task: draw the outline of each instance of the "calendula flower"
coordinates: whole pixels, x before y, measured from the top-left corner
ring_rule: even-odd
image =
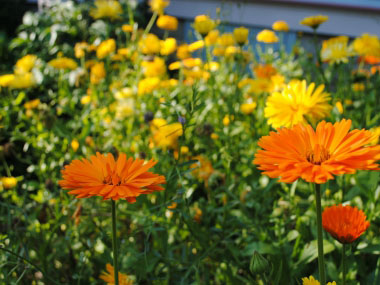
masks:
[[[166,72],[166,66],[165,61],[161,58],[156,56],[153,61],[144,61],[140,64],[143,68],[144,75],[147,77],[159,77],[163,76]]]
[[[30,72],[35,65],[36,59],[37,61],[37,57],[36,55],[28,54],[17,61],[15,65],[15,74],[21,74]]]
[[[139,81],[138,86],[138,95],[143,95],[152,93],[152,92],[160,87],[160,78],[156,77],[149,77]]]
[[[340,114],[342,114],[344,110],[342,103],[339,101],[337,101],[335,105],[336,108]]]
[[[191,57],[191,53],[190,53],[188,44],[183,44],[179,46],[178,46],[176,55],[178,58],[179,59],[185,59]]]
[[[6,189],[10,189],[16,187],[17,183],[17,179],[14,177],[2,177],[0,180],[1,183],[3,188]]]
[[[250,102],[252,103],[244,103],[240,106],[240,110],[243,111],[241,112],[247,115],[251,114],[255,109],[257,105],[255,102]]]
[[[164,9],[170,4],[170,1],[168,0],[150,0],[149,3],[151,10],[151,11],[156,13],[160,15],[162,15],[164,13]]]
[[[259,78],[266,78],[266,79],[270,78],[277,73],[277,71],[275,67],[274,67],[270,64],[259,64],[259,65],[254,67],[254,74]]]
[[[107,285],[114,285],[115,283],[114,276],[115,278],[114,271],[114,267],[110,264],[106,264],[106,268],[107,272],[103,272],[99,277],[101,279],[106,282],[107,282]],[[119,285],[133,285],[134,283],[127,275],[120,272],[118,272],[118,277]]]
[[[32,87],[36,85],[35,79],[32,73],[30,72],[27,73],[17,74],[16,73],[12,81],[11,82],[10,81],[8,86],[11,88],[18,89],[23,89]]]
[[[376,35],[364,34],[362,36],[358,37],[354,40],[352,44],[354,51],[358,54],[362,56],[371,56],[380,57],[380,41],[379,39]]]
[[[315,84],[311,83],[308,87],[305,81],[293,80],[280,92],[274,92],[268,97],[264,111],[265,118],[268,118],[268,123],[275,128],[278,128],[283,126],[290,127],[296,124],[307,124],[308,121],[315,122],[322,118],[326,117],[330,112],[332,107],[328,102],[330,99],[329,93],[324,92],[324,85],[322,84],[315,89]]]
[[[219,37],[219,31],[217,30],[213,30],[211,31],[207,34],[207,35],[204,40],[205,40],[205,44],[208,46],[216,44]]]
[[[287,23],[288,22],[282,21],[277,21],[272,24],[272,29],[275,31],[282,31],[287,32],[289,31],[289,27]]]
[[[78,42],[80,43],[76,43],[74,47],[75,57],[77,58],[81,58],[85,56],[85,52],[88,50],[89,46],[90,45],[86,42]]]
[[[203,40],[199,40],[199,41],[194,42],[190,44],[189,44],[188,48],[190,52],[194,52],[195,51],[203,48],[205,44]]]
[[[177,43],[175,38],[168,38],[166,40],[160,41],[161,45],[160,55],[168,55],[174,53],[177,48]]]
[[[317,280],[313,278],[315,277],[311,276],[308,278],[306,277],[302,278],[302,283],[303,281],[302,285],[320,285],[320,282]],[[327,285],[336,285],[336,282],[334,281],[332,282],[328,282]]]
[[[97,62],[99,63],[95,63],[91,68],[90,75],[90,81],[92,84],[96,84],[100,83],[101,80],[105,78],[106,74],[106,71],[104,66],[104,62]]]
[[[351,124],[351,120],[343,120],[334,124],[323,121],[317,125],[316,131],[310,126],[297,125],[289,129],[285,128],[278,129],[277,132],[271,132],[269,136],[265,136],[261,138],[258,144],[263,149],[258,151],[253,162],[266,175],[272,178],[280,178],[279,181],[290,183],[300,178],[306,181],[320,184],[324,183],[328,180],[334,179],[334,175],[353,174],[358,170],[379,170],[379,165],[375,162],[380,159],[380,145],[372,146],[368,146],[374,136],[369,130],[357,130],[349,131]]]
[[[328,16],[321,15],[317,15],[315,16],[307,17],[300,21],[300,24],[303,25],[308,26],[314,29],[316,29],[320,26],[319,25],[327,21],[328,20]]]
[[[160,52],[161,48],[161,43],[159,39],[156,35],[149,33],[144,38],[139,41],[139,47],[142,53],[147,54],[156,54]]]
[[[119,2],[115,0],[96,0],[95,3],[96,7],[90,10],[90,15],[95,19],[108,18],[111,20],[115,20],[120,19],[123,12],[122,8]]]
[[[125,199],[130,203],[136,202],[136,198],[142,194],[147,194],[165,189],[159,185],[166,183],[165,177],[146,171],[158,163],[152,160],[145,162],[141,159],[127,158],[126,154],[120,153],[116,162],[114,156],[108,152],[107,156],[96,152],[96,155],[91,156],[90,159],[74,160],[62,170],[62,180],[59,181],[59,185],[66,190],[71,190],[68,194],[76,195],[77,198],[85,198],[95,196],[101,196],[104,200],[111,199],[116,200],[121,199]]]
[[[277,36],[273,31],[266,29],[263,30],[257,34],[256,39],[259,42],[268,43],[266,44],[275,43],[279,41],[279,40]]]
[[[164,149],[168,148],[173,149],[177,148],[178,139],[183,133],[182,123],[176,123],[168,124],[166,120],[161,118],[155,118],[150,122],[150,127],[152,134],[151,147],[158,147]]]
[[[108,39],[100,43],[96,50],[96,54],[99,59],[103,59],[104,58],[112,53],[114,53],[116,49],[116,41],[113,39]]]
[[[25,109],[29,110],[37,108],[40,104],[40,99],[36,99],[29,101],[24,104]]]
[[[217,43],[222,46],[225,47],[231,46],[235,45],[235,39],[233,34],[231,33],[224,33],[218,37]]]
[[[366,219],[364,212],[355,207],[348,206],[342,206],[341,204],[325,208],[322,214],[322,223],[323,227],[330,235],[341,243],[344,244],[352,243],[362,235],[368,228],[370,224]]]
[[[68,69],[73,70],[77,68],[78,64],[73,59],[65,57],[59,57],[48,62],[49,65],[57,69]]]
[[[133,31],[133,26],[128,24],[124,24],[123,26],[122,24],[122,31],[126,32],[127,33],[132,33]]]
[[[209,179],[214,172],[214,169],[211,162],[206,157],[199,155],[193,158],[193,159],[197,160],[197,162],[193,164],[192,164],[190,168],[193,169],[192,173],[195,177],[204,182],[206,188],[208,188],[209,184]]]
[[[164,30],[173,31],[177,30],[178,26],[178,19],[175,17],[167,15],[161,15],[157,20],[157,22],[156,23],[159,28]]]
[[[15,76],[14,74],[6,74],[1,76],[0,77],[0,86],[3,87],[9,87],[10,83],[14,80]]]
[[[195,17],[194,24],[194,29],[203,36],[206,36],[215,26],[215,22],[207,15],[199,15]]]
[[[249,29],[248,29],[244,27],[238,27],[240,28],[235,28],[233,32],[235,41],[240,45],[244,45],[248,41]]]
[[[74,152],[76,152],[78,149],[80,145],[78,141],[79,140],[74,139],[73,141],[72,139],[71,146]]]
[[[322,46],[321,53],[321,57],[322,61],[327,62],[331,64],[338,63],[347,63],[348,61],[348,57],[353,56],[354,54],[352,47],[348,45],[349,38],[346,36],[341,36],[337,37],[331,38],[330,39],[323,41]]]
[[[358,58],[358,61],[361,62],[366,62],[364,63],[374,65],[376,64],[380,64],[380,57],[378,56],[368,55],[364,55],[366,56],[362,56]]]

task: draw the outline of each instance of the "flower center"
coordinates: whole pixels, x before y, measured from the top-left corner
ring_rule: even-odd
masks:
[[[314,147],[314,149],[307,151],[306,156],[307,161],[308,161],[313,164],[318,165],[319,165],[330,158],[330,154],[327,149],[322,146],[318,144],[317,143]]]
[[[119,186],[121,183],[121,179],[117,173],[116,170],[111,170],[111,168],[109,164],[106,165],[107,171],[107,177],[106,175],[103,179],[103,182],[104,184],[113,185]]]

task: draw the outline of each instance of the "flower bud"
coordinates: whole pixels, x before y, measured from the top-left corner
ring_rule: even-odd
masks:
[[[256,251],[255,250],[250,263],[250,270],[252,274],[261,274],[269,272],[270,268],[270,266],[268,262],[259,252]]]

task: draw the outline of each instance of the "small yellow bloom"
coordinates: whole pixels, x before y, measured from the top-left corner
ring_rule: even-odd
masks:
[[[300,21],[300,24],[303,25],[308,26],[314,29],[316,29],[320,26],[319,25],[327,21],[328,20],[328,16],[321,15],[317,15],[315,16],[307,17]]]
[[[149,77],[139,81],[138,86],[138,94],[139,96],[152,93],[152,92],[160,87],[160,78],[156,77]]]
[[[355,39],[352,44],[353,48],[357,54],[361,55],[362,56],[372,56],[379,57],[380,55],[380,41],[379,39],[376,35],[364,34],[363,35]]]
[[[288,22],[282,21],[277,21],[273,23],[272,28],[275,31],[282,31],[287,32],[289,31],[289,27],[287,23]]]
[[[114,98],[115,96],[115,99],[119,100],[128,99],[126,98],[131,98],[133,96],[133,92],[132,88],[128,87],[124,87],[126,88],[123,88],[115,93]]]
[[[97,47],[96,54],[99,59],[103,59],[104,58],[110,54],[115,52],[116,48],[116,41],[113,39],[109,39],[99,43],[101,44]]]
[[[235,43],[235,39],[233,34],[231,33],[224,33],[219,37],[217,42],[222,46],[226,47],[231,46],[233,46]]]
[[[28,54],[17,61],[15,65],[15,73],[17,74],[21,74],[30,72],[34,66],[37,59],[37,56],[35,55]]]
[[[219,135],[215,133],[212,133],[210,137],[214,140],[217,140],[219,137]]]
[[[161,29],[170,31],[174,31],[177,30],[178,26],[178,19],[175,17],[167,15],[161,15],[157,20],[157,26]]]
[[[217,30],[213,30],[208,33],[208,34],[205,38],[205,44],[208,46],[216,44],[219,37],[219,31]]]
[[[225,115],[225,117],[224,117],[222,122],[224,126],[228,126],[229,125],[231,120],[230,121],[230,116],[229,115]]]
[[[122,25],[122,31],[123,31],[127,33],[132,33],[133,31],[133,26],[128,24],[124,24],[126,25]]]
[[[279,41],[279,40],[277,36],[273,31],[266,29],[263,30],[257,34],[256,39],[259,42],[268,43],[266,44],[275,43]]]
[[[335,105],[335,106],[340,114],[342,114],[344,110],[343,107],[342,103],[339,101],[337,101]]]
[[[195,17],[194,25],[194,29],[203,36],[206,36],[215,26],[215,22],[207,15],[199,15]]]
[[[59,57],[48,62],[49,65],[57,69],[68,69],[72,70],[76,69],[78,65],[77,64],[73,59],[65,57]]]
[[[38,107],[40,103],[40,99],[36,99],[29,101],[24,104],[25,109],[30,110],[30,109],[34,109]]]
[[[170,3],[170,1],[168,0],[150,0],[149,3],[151,10],[151,11],[156,13],[160,15],[162,15],[164,11],[164,10]]]
[[[248,29],[244,27],[238,27],[240,28],[235,28],[233,32],[235,40],[239,45],[243,45],[248,42],[249,29]]]
[[[139,47],[142,53],[147,54],[156,54],[160,52],[161,48],[161,43],[159,39],[156,35],[149,33],[139,42]]]
[[[171,209],[173,209],[177,208],[177,204],[178,203],[174,202],[166,208]]]
[[[240,106],[241,111],[245,114],[248,115],[252,113],[256,107],[257,104],[254,102],[250,103],[245,103]]]
[[[143,61],[141,65],[143,67],[144,75],[147,77],[159,77],[163,76],[166,72],[166,66],[165,61],[161,58],[156,56],[153,61]]]
[[[198,162],[195,163],[190,166],[190,168],[194,169],[191,173],[201,181],[204,181],[205,187],[208,188],[209,183],[209,179],[214,172],[214,169],[210,160],[203,156],[199,155],[195,157],[192,159],[196,159]],[[200,214],[201,216],[201,211]]]
[[[2,185],[5,189],[10,189],[16,187],[17,183],[17,179],[14,177],[2,177],[0,181],[1,181]]]
[[[104,67],[104,62],[98,62],[91,67],[90,78],[90,82],[93,84],[98,84],[106,75],[106,71]]]
[[[214,72],[218,70],[220,66],[221,65],[217,62],[213,61],[209,63],[206,63],[204,66],[205,71],[206,70],[209,70]]]
[[[177,43],[175,38],[167,38],[166,40],[162,41],[160,41],[161,45],[160,55],[168,55],[174,52],[177,48]]]
[[[11,88],[18,89],[23,89],[32,87],[36,85],[35,79],[32,73],[28,72],[29,73],[17,74],[16,74],[13,80],[9,83],[9,87]]]
[[[364,91],[365,89],[365,84],[361,83],[353,83],[352,86],[353,91],[357,92]]]
[[[15,75],[13,74],[7,74],[0,76],[0,86],[2,87],[6,87],[10,86],[11,82],[15,79]]]
[[[82,97],[81,100],[81,104],[85,105],[91,102],[91,97],[87,95],[86,95]]]
[[[93,138],[90,136],[88,136],[85,138],[85,142],[88,146],[93,147],[95,144]]]
[[[154,146],[164,149],[170,148],[171,149],[175,149],[177,146],[178,138],[183,135],[182,123],[176,123],[168,124],[167,121],[161,118],[156,118],[151,121],[152,142]]]
[[[179,59],[185,59],[191,57],[191,54],[189,50],[189,46],[187,44],[183,44],[179,46],[178,46],[177,50],[177,54],[176,54]]]
[[[106,264],[106,266],[107,272],[102,272],[102,274],[98,277],[107,283],[107,285],[114,285],[115,283],[114,276],[115,270],[114,272],[114,267],[110,264]],[[118,276],[119,284],[122,285],[133,285],[134,282],[131,280],[129,276],[120,272],[118,272]]]
[[[76,43],[74,49],[76,59],[77,58],[81,58],[85,56],[85,52],[87,51],[89,46],[88,43],[84,42],[79,42],[81,43]]]
[[[72,139],[71,146],[74,152],[76,152],[78,149],[80,145],[78,141],[79,140],[74,139],[73,141]]]
[[[123,12],[122,8],[119,2],[115,0],[95,0],[95,5],[96,7],[90,10],[90,16],[94,18],[95,19],[108,18],[113,21],[113,20],[120,19]]]
[[[309,278],[305,277],[306,278],[302,278],[302,283],[303,281],[302,285],[320,285],[320,282],[317,280],[313,278],[315,277],[311,276]],[[336,285],[336,282],[334,281],[333,282],[329,282],[325,285]]]
[[[190,52],[194,52],[195,51],[203,48],[205,44],[203,40],[199,40],[199,41],[194,42],[190,44],[189,45],[188,47]]]

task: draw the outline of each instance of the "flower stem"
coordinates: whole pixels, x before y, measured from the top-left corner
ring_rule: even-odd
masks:
[[[113,256],[114,276],[115,283],[113,284],[118,285],[119,285],[118,274],[118,254],[116,236],[116,203],[114,200],[110,200],[112,201],[112,238]]]
[[[322,284],[326,284],[325,272],[324,257],[323,243],[322,228],[322,221],[321,200],[321,188],[320,184],[315,184],[316,201],[317,219],[317,226],[318,248],[318,257],[319,279],[321,283]]]
[[[343,244],[342,251],[342,268],[343,274],[342,285],[346,285],[346,272],[347,268],[346,270],[347,265],[346,264],[346,244]]]
[[[158,15],[157,12],[154,12],[150,20],[143,33],[144,36],[149,33],[156,20]]]

